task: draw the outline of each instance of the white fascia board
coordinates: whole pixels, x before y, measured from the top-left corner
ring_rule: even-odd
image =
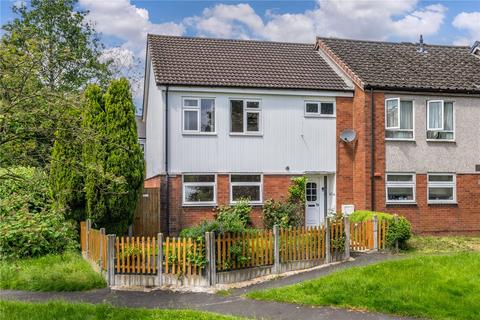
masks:
[[[149,91],[150,73],[152,68],[153,68],[151,64],[151,58],[147,45],[147,49],[146,55],[145,64],[144,85],[142,115],[142,120],[145,121],[147,117]]]
[[[328,56],[321,50],[316,51],[330,67],[332,69],[336,72],[338,76],[340,76],[351,90],[354,90],[355,86],[355,85],[351,78],[339,67],[337,63],[336,63]]]
[[[244,88],[228,87],[219,87],[197,86],[169,86],[169,92],[188,92],[211,93],[230,93],[264,95],[277,95],[300,96],[323,97],[353,97],[353,91],[310,90],[269,89]],[[159,86],[160,90],[165,90],[166,86]]]

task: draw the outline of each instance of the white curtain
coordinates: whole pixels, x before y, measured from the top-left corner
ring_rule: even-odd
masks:
[[[428,121],[429,125],[428,127],[431,128],[442,128],[442,103],[440,102],[430,102],[428,103],[429,113],[429,117]]]
[[[453,103],[451,102],[445,102],[444,109],[444,130],[451,131],[453,130]]]
[[[401,101],[400,126],[401,129],[413,129],[413,105],[412,101]]]

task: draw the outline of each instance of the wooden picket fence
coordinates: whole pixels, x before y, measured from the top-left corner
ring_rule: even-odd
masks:
[[[367,220],[369,221],[357,222],[350,222],[350,245],[352,250],[359,251],[371,250],[374,249],[374,220]],[[377,239],[378,249],[386,249],[386,235],[388,228],[388,221],[383,219],[378,221],[377,228]]]
[[[163,251],[165,255],[164,262],[165,266],[164,269],[164,273],[169,274],[184,275],[188,276],[197,275],[201,275],[206,264],[204,243],[195,241],[191,238],[174,238],[167,237],[165,242]]]
[[[87,248],[87,230],[86,221],[81,221],[80,224],[80,238],[81,250],[82,252],[86,252]]]
[[[116,273],[123,274],[157,274],[157,265],[158,245],[156,237],[116,237],[115,246],[116,256],[115,263]]]
[[[274,247],[274,238],[271,230],[259,230],[261,231],[236,234],[225,233],[225,234],[217,235],[215,248],[216,254],[216,270],[218,271],[235,270],[245,268],[249,268],[270,265],[274,263],[273,251]]]
[[[99,265],[103,270],[107,270],[107,237],[103,231],[91,228],[84,220],[80,224],[80,235],[81,249],[84,254],[86,254],[88,259],[93,262]]]
[[[319,227],[308,227],[300,228],[280,229],[280,260],[282,263],[296,261],[325,258],[325,229],[323,225]]]

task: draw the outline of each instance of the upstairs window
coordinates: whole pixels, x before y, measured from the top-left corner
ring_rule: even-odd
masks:
[[[428,202],[433,204],[438,203],[456,203],[456,176],[453,174],[444,174],[432,173],[428,175]]]
[[[215,99],[211,98],[183,98],[183,133],[215,133]]]
[[[236,174],[232,174],[230,177],[230,186],[231,202],[234,203],[240,200],[247,200],[251,203],[262,203],[262,176],[254,174],[242,174],[244,175]]]
[[[313,117],[317,116],[335,116],[335,103],[333,102],[308,101],[307,101],[305,101],[305,111],[304,109],[305,116],[309,116]]]
[[[233,99],[235,100],[230,100],[231,124],[230,132],[236,134],[259,134],[261,131],[261,108],[260,101],[256,100],[249,100]]]
[[[415,178],[415,174],[405,173],[388,173],[386,176],[386,198],[387,203],[415,203],[415,191],[416,187]]]
[[[183,175],[183,204],[188,205],[214,205],[216,202],[216,179],[215,175],[199,175],[189,174],[187,175]]]
[[[403,140],[413,140],[414,136],[414,116],[413,101],[404,101],[399,98],[395,98],[391,99],[386,99],[385,104],[385,117],[386,129],[385,134],[387,139],[396,140],[394,139]]]
[[[454,140],[454,109],[453,102],[446,102],[442,100],[433,100],[427,102],[427,140]]]

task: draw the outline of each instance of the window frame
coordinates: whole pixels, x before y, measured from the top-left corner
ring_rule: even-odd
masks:
[[[216,97],[199,97],[184,96],[182,99],[182,109],[181,114],[182,112],[181,120],[182,134],[189,135],[217,135],[217,126],[216,101]],[[214,100],[214,110],[215,114],[213,123],[214,131],[209,132],[201,131],[202,124],[201,123],[201,100],[203,99]],[[197,114],[197,130],[185,130],[185,111],[195,111]],[[185,100],[197,100],[197,106],[185,106]]]
[[[385,176],[385,194],[386,204],[416,204],[416,173],[406,172],[387,172]],[[413,200],[389,200],[389,196],[388,189],[389,187],[409,188],[413,188]],[[412,182],[402,181],[388,181],[388,176],[391,175],[412,176]]]
[[[427,204],[457,204],[457,180],[456,173],[446,173],[432,172],[427,174]],[[452,194],[454,199],[450,200],[430,200],[430,188],[452,188],[453,190]],[[430,180],[430,176],[451,176],[453,177],[452,181],[441,182],[437,181],[431,182]]]
[[[416,110],[415,105],[415,100],[411,99],[407,99],[403,100],[399,97],[397,98],[391,98],[385,99],[384,107],[385,109],[385,140],[390,141],[415,141],[415,114]],[[401,129],[401,108],[402,110],[401,103],[403,101],[407,101],[412,102],[412,129]],[[398,106],[399,110],[398,115],[398,127],[388,127],[387,118],[387,100],[398,100]],[[394,138],[386,137],[386,131],[393,132],[412,132],[412,138]]]
[[[259,136],[263,135],[263,117],[262,100],[254,98],[229,98],[229,126],[230,124],[229,131],[229,135],[250,136]],[[243,113],[242,117],[243,121],[243,132],[232,132],[232,108],[231,101],[243,101],[243,107],[242,111]],[[258,125],[260,130],[256,131],[248,131],[248,126],[247,121],[248,117],[248,113],[257,113],[259,118]],[[258,102],[258,108],[248,108],[247,106],[248,102]]]
[[[230,200],[230,204],[235,204],[239,202],[234,200],[233,199],[233,186],[259,186],[260,188],[259,192],[260,196],[260,199],[258,200],[253,201],[249,200],[249,204],[256,205],[262,205],[263,203],[263,174],[259,173],[233,173],[229,174],[229,186]],[[252,176],[260,176],[260,182],[232,182],[232,176],[235,176],[233,175]]]
[[[426,141],[431,142],[455,142],[456,138],[456,129],[455,118],[456,120],[455,102],[451,100],[427,100],[427,107],[426,130]],[[429,128],[430,107],[429,107],[431,102],[442,102],[442,129],[435,129]],[[445,103],[452,103],[452,118],[453,116],[452,123],[452,130],[444,130],[445,122]],[[428,138],[428,132],[431,131],[443,132],[447,133],[451,132],[453,135],[452,139],[436,139]]]
[[[308,117],[315,118],[335,118],[336,116],[336,102],[332,100],[304,100],[304,116],[308,118]],[[323,103],[329,103],[333,104],[333,114],[322,114],[321,109],[322,102]],[[317,104],[318,110],[318,112],[307,112],[307,104]]]
[[[182,187],[182,206],[217,206],[217,175],[210,173],[184,173],[181,175]],[[190,201],[186,201],[185,196],[186,196],[185,189],[186,186],[213,186],[213,201],[202,201],[198,202]],[[185,182],[184,179],[185,176],[214,176],[214,182]]]

